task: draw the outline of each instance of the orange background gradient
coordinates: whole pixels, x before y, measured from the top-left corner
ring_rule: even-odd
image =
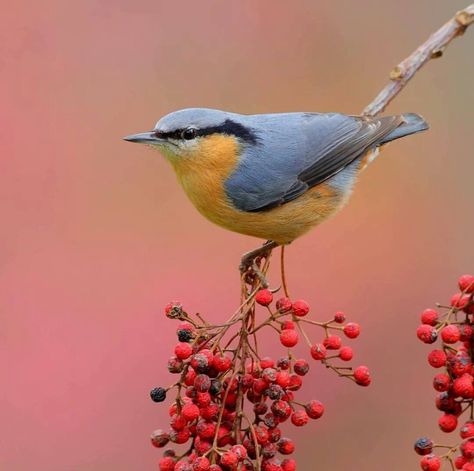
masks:
[[[174,322],[163,319],[162,308],[170,299],[180,299],[189,310],[202,312],[211,320],[226,319],[238,304],[238,262],[240,255],[260,242],[213,226],[196,213],[177,184],[171,169],[159,153],[121,141],[123,135],[151,129],[160,116],[183,107],[206,106],[246,113],[289,111],[336,111],[357,114],[385,84],[388,71],[465,3],[461,1],[423,0],[415,1],[217,1],[46,0],[39,2],[3,2],[0,18],[1,143],[0,172],[0,335],[1,407],[0,469],[11,471],[105,471],[156,470],[161,452],[152,448],[147,438],[153,429],[167,425],[167,406],[150,402],[148,389],[172,382],[165,365],[175,343]],[[300,431],[285,425],[286,434],[296,437],[299,470],[418,470],[411,444],[425,433],[438,438],[430,370],[424,358],[430,349],[416,341],[415,333],[420,309],[450,298],[458,275],[474,270],[473,213],[474,30],[455,42],[443,59],[429,63],[387,111],[393,113],[408,111],[420,112],[430,122],[432,131],[396,142],[363,174],[348,208],[289,248],[287,266],[292,294],[310,301],[314,317],[324,320],[340,309],[363,326],[363,336],[355,342],[356,364],[367,363],[373,371],[373,386],[363,390],[314,364],[300,397],[321,399],[327,408],[324,418]],[[268,352],[278,356],[282,351],[273,330],[262,341]]]

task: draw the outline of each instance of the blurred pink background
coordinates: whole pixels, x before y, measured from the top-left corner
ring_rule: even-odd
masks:
[[[121,141],[123,135],[150,129],[163,114],[188,106],[216,107],[244,113],[288,111],[338,111],[357,114],[385,84],[388,71],[465,3],[460,1],[425,0],[336,2],[302,0],[297,2],[204,0],[199,2],[45,0],[41,2],[4,2],[0,19],[0,94],[1,110],[0,207],[2,226],[0,233],[1,403],[0,469],[5,470],[156,470],[160,452],[149,445],[149,432],[167,423],[167,406],[152,403],[147,395],[150,387],[171,382],[165,362],[175,343],[175,323],[163,319],[162,308],[169,299],[180,299],[190,311],[200,311],[210,319],[225,319],[238,304],[238,256],[260,242],[212,226],[196,212],[176,184],[172,170],[159,153]],[[393,143],[361,179],[350,205],[339,215],[292,245],[287,254],[291,292],[310,301],[314,316],[323,320],[341,308],[363,326],[363,337],[356,343],[357,362],[370,364],[375,382],[369,389],[359,388],[314,365],[301,396],[325,401],[328,412],[322,420],[297,431],[288,426],[287,433],[298,438],[297,456],[302,470],[406,470],[419,468],[411,446],[418,435],[438,436],[426,347],[415,338],[419,310],[451,296],[458,275],[474,269],[472,212],[474,160],[472,147],[474,90],[474,30],[455,42],[443,59],[428,64],[387,112],[416,111],[431,123],[431,132]],[[264,342],[270,354],[282,351],[271,331]]]

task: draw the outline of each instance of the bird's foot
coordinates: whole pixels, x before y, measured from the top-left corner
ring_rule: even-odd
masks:
[[[243,255],[241,261],[239,269],[244,280],[250,284],[257,277],[262,287],[267,288],[269,285],[264,274],[260,268],[260,263],[263,258],[268,258],[274,248],[278,246],[276,242],[269,240],[262,246]]]

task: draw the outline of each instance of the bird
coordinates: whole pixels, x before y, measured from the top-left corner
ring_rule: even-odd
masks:
[[[262,248],[248,253],[252,256],[279,245],[287,245],[336,213],[347,203],[359,175],[377,156],[381,147],[394,140],[426,130],[430,127],[420,115],[411,113],[379,117],[370,117],[337,113],[297,112],[247,115],[207,108],[188,108],[172,112],[161,118],[152,130],[124,137],[126,141],[144,144],[158,150],[171,164],[184,191],[200,213],[215,224],[232,231],[266,240]]]

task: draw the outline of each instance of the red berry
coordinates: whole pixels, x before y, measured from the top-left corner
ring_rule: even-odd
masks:
[[[308,415],[304,410],[299,410],[292,413],[291,418],[291,422],[296,426],[303,426],[307,424],[308,420],[309,420]]]
[[[316,344],[311,347],[311,348],[310,352],[313,359],[318,360],[322,360],[326,358],[326,347],[322,344]]]
[[[219,408],[218,404],[212,403],[210,403],[210,404],[204,407],[200,408],[200,415],[203,419],[208,420],[214,420],[218,418],[220,408]]]
[[[213,365],[214,354],[208,349],[206,348],[199,350],[199,354],[206,356],[206,357],[208,360],[209,367]]]
[[[229,370],[232,364],[232,359],[225,355],[215,355],[213,359],[213,365],[218,372],[224,372]]]
[[[291,329],[295,329],[296,327],[295,323],[293,321],[289,320],[284,320],[281,327],[282,330]]]
[[[469,438],[463,442],[460,446],[460,451],[463,456],[468,459],[473,459],[474,457],[474,440],[473,438]]]
[[[286,297],[281,297],[283,298],[278,299],[276,303],[276,307],[279,312],[282,313],[289,312],[292,308],[292,303],[290,299]]]
[[[370,372],[369,371],[368,367],[364,366],[358,366],[354,371],[354,378],[357,384],[361,385],[362,386],[369,386],[371,382]]]
[[[174,443],[179,444],[183,444],[187,442],[191,435],[189,428],[185,428],[185,429],[178,431],[174,431],[170,433],[170,440]]]
[[[276,458],[271,458],[268,460],[264,460],[262,463],[262,471],[282,471],[281,462]]]
[[[474,471],[474,463],[472,462],[468,462],[464,463],[463,468],[462,466],[462,471]]]
[[[275,365],[275,363],[273,359],[269,357],[265,357],[260,360],[260,368],[261,366],[262,370],[268,368],[273,368]]]
[[[295,460],[290,458],[290,459],[287,458],[282,461],[281,466],[282,471],[296,471],[296,462]]]
[[[208,392],[197,392],[195,397],[195,401],[198,406],[202,408],[207,406],[211,403],[212,399],[210,393]]]
[[[282,345],[289,348],[293,347],[298,343],[299,337],[297,331],[292,329],[289,329],[281,331],[280,336],[280,341]]]
[[[416,453],[423,456],[427,455],[431,453],[433,448],[433,442],[430,438],[425,437],[418,439],[415,444],[414,447]]]
[[[258,415],[263,415],[268,411],[268,407],[266,403],[262,402],[256,404],[254,404],[253,409],[255,414]]]
[[[181,459],[175,466],[174,471],[192,471],[192,466],[188,459]]]
[[[305,409],[308,416],[313,419],[319,419],[324,413],[324,405],[319,401],[315,400],[311,400],[310,402],[305,405]]]
[[[294,442],[290,439],[286,438],[281,438],[277,443],[277,447],[280,454],[287,455],[291,454],[294,452],[295,448]]]
[[[300,389],[302,385],[302,378],[296,374],[291,374],[289,383],[287,387],[287,391],[296,391]]]
[[[474,314],[474,298],[471,297],[470,301],[463,309],[463,311],[467,314]],[[472,294],[471,296],[473,296]]]
[[[457,293],[451,297],[451,306],[456,307],[460,309],[464,309],[469,304],[470,300],[470,294]]]
[[[454,461],[455,467],[457,469],[462,469],[465,463],[466,465],[467,461],[468,460],[461,455],[457,457],[456,457]]]
[[[175,347],[175,351],[174,349],[175,354],[178,359],[184,360],[190,357],[192,353],[192,348],[190,344],[185,342],[179,342]]]
[[[455,430],[457,426],[457,418],[455,415],[449,414],[443,414],[438,421],[438,424],[440,428],[443,432],[449,433]]]
[[[437,408],[442,411],[451,414],[458,416],[461,412],[462,408],[460,403],[456,402],[454,398],[447,393],[449,392],[441,392],[436,398],[435,403]]]
[[[191,422],[197,419],[199,416],[200,411],[197,405],[190,403],[184,405],[181,410],[181,415],[187,422]]]
[[[421,469],[424,471],[439,471],[441,467],[441,461],[439,457],[433,454],[430,454],[423,457],[420,462]]]
[[[170,405],[168,412],[169,412],[169,416],[171,417],[175,416],[178,412],[178,406],[176,402]],[[190,403],[191,401],[188,397],[184,397],[183,400],[184,403]]]
[[[293,368],[295,373],[300,376],[304,376],[308,373],[309,369],[309,363],[304,359],[300,359],[295,361]]]
[[[474,378],[469,374],[466,373],[460,377],[455,379],[453,383],[453,391],[457,397],[459,396],[465,399],[470,399],[474,398],[474,387],[473,382]]]
[[[467,275],[463,275],[459,278],[458,283],[460,290],[467,293],[474,293],[474,277],[473,275],[465,274]]]
[[[427,325],[425,324],[421,324],[417,329],[417,337],[423,342],[429,344],[434,343],[437,339],[438,335],[436,329],[432,326]]]
[[[352,339],[357,338],[360,334],[360,328],[359,324],[355,323],[349,323],[345,325],[343,330],[345,335],[349,338]]]
[[[172,429],[176,431],[180,431],[184,429],[185,428],[187,424],[187,420],[181,415],[177,415],[173,416],[170,422],[170,425]]]
[[[195,371],[191,368],[189,368],[184,378],[184,384],[187,386],[191,386],[193,385],[197,375]]]
[[[186,321],[184,321],[179,323],[177,328],[176,331],[177,333],[182,330],[186,330],[190,332],[194,332],[194,326],[190,323]]]
[[[351,347],[345,346],[341,348],[339,352],[339,358],[344,361],[348,361],[352,360],[353,356],[353,351]]]
[[[434,377],[433,384],[434,389],[441,392],[450,390],[449,389],[451,384],[451,380],[450,378],[447,374],[441,373],[442,374],[438,374]]]
[[[269,438],[270,442],[275,443],[281,438],[281,431],[278,427],[274,427],[276,428],[269,429]]]
[[[447,357],[444,351],[442,350],[434,350],[429,353],[428,357],[428,361],[431,366],[435,368],[439,368],[445,366],[446,364]]]
[[[159,470],[162,471],[174,471],[175,463],[174,457],[166,456],[162,458],[161,458],[159,462]]]
[[[237,454],[232,451],[227,451],[222,454],[221,459],[221,464],[226,467],[233,469],[236,467],[239,460]]]
[[[182,360],[179,359],[174,355],[168,359],[168,362],[167,367],[169,372],[172,373],[176,374],[182,372],[184,368],[184,364]]]
[[[268,386],[267,382],[260,378],[255,381],[254,382],[252,386],[253,391],[257,394],[262,394],[263,392]]]
[[[240,444],[232,446],[231,451],[236,455],[237,455],[239,461],[242,461],[246,459],[247,457],[247,452],[246,448],[242,445],[238,445]]]
[[[438,312],[432,309],[426,309],[422,312],[421,316],[421,320],[422,324],[424,324],[434,326],[437,324],[438,318],[439,317]]]
[[[335,313],[334,320],[337,323],[341,324],[345,322],[346,318],[345,313],[341,311],[339,311]]]
[[[293,303],[293,314],[298,317],[302,317],[306,316],[309,312],[309,305],[306,301],[302,300],[298,300]]]
[[[273,294],[267,289],[262,289],[257,292],[255,299],[257,303],[263,306],[267,306],[271,304],[273,300]]]
[[[160,430],[155,430],[151,435],[151,442],[155,447],[160,448],[161,448],[167,445],[169,441],[169,435],[168,433],[164,431],[159,429]]]
[[[474,421],[467,421],[460,430],[460,437],[464,439],[474,437]]]
[[[255,427],[255,433],[257,440],[257,442],[261,445],[265,445],[269,440],[269,433],[267,428],[263,425],[259,425]]]
[[[277,373],[276,379],[276,383],[284,389],[289,385],[290,381],[290,374],[287,370],[282,370]]]
[[[199,457],[193,462],[192,466],[192,470],[195,471],[208,471],[210,468],[210,461],[205,457]]]
[[[446,326],[441,330],[441,337],[443,341],[444,342],[448,344],[453,344],[459,341],[460,339],[461,334],[459,328],[455,325],[451,324]]]
[[[285,421],[291,414],[291,408],[288,402],[281,400],[277,400],[272,403],[271,409],[272,413],[282,421]]]
[[[277,370],[273,368],[266,368],[262,371],[261,376],[261,378],[267,383],[272,383],[276,381],[277,377]]]
[[[471,373],[472,363],[470,357],[465,351],[460,350],[454,355],[449,355],[447,361],[448,367],[448,371],[452,373],[455,376],[460,376],[466,373]]]
[[[326,337],[323,342],[324,346],[329,350],[338,350],[342,345],[342,341],[340,337],[336,335],[331,335],[327,337]]]
[[[198,375],[197,375],[194,381],[194,388],[199,392],[204,392],[208,391],[211,386],[211,380],[209,376],[205,374],[200,374]]]
[[[464,342],[466,342],[470,341],[474,334],[474,328],[469,325],[463,324],[459,326],[460,332],[460,340]]]
[[[202,352],[195,354],[191,359],[191,365],[192,367],[196,372],[203,373],[207,372],[209,368],[211,363],[207,355]]]
[[[209,440],[213,439],[216,431],[216,426],[215,422],[200,420],[197,424],[196,431],[197,435],[202,439],[205,440]]]

